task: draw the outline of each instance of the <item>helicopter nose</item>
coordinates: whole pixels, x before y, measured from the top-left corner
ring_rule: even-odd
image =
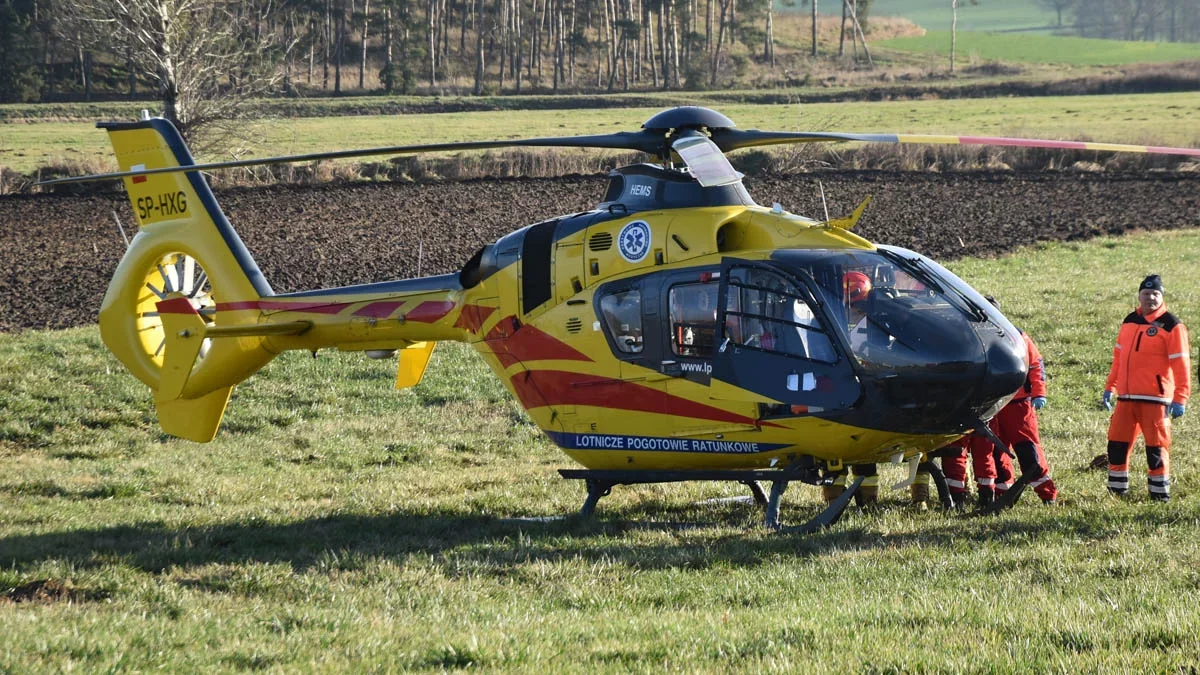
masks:
[[[981,382],[978,394],[979,399],[1000,399],[1008,397],[1023,386],[1028,373],[1025,350],[1018,347],[1014,342],[1004,339],[995,339],[986,348],[986,373]],[[1023,342],[1020,347],[1024,347]]]
[[[872,422],[879,427],[921,433],[946,433],[959,432],[972,428],[982,419],[990,419],[1024,383],[1028,371],[1023,342],[1018,346],[1010,335],[993,327],[975,330],[979,340],[957,360],[950,360],[916,369],[896,370],[870,379],[881,396],[877,397],[868,392],[868,400],[881,402],[882,406],[871,411]]]
[[[959,410],[959,414],[965,416],[958,419],[958,423],[966,426],[989,419],[998,412],[1025,383],[1028,371],[1027,359],[1023,341],[1018,345],[1002,333],[989,340],[984,339],[984,367],[983,372],[973,393]]]

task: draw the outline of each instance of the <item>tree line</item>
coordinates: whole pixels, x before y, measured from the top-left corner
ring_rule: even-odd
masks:
[[[708,88],[732,83],[750,59],[771,68],[776,64],[775,16],[782,7],[804,6],[812,24],[811,36],[790,36],[793,45],[807,37],[814,57],[818,55],[818,13],[842,11],[836,45],[821,45],[823,54],[871,58],[864,35],[871,8],[870,0],[0,0],[0,102],[92,99],[96,96],[162,99],[165,115],[186,127],[229,116],[229,108],[247,97],[304,93],[471,91],[476,94],[503,92]],[[1196,0],[1039,0],[1066,30],[1085,36],[1138,40],[1200,41],[1200,3]],[[961,5],[1000,0],[945,0],[949,12]]]
[[[1068,29],[1077,36],[1133,41],[1200,42],[1200,3],[1195,0],[1039,0],[1040,5],[1056,14],[1057,26]]]
[[[870,0],[0,0],[0,101],[52,100],[122,93],[130,97],[161,94],[177,108],[190,111],[189,92],[206,88],[236,95],[251,89],[287,94],[299,91],[339,93],[369,90],[400,93],[467,86],[474,93],[652,88],[712,87],[729,80],[739,64],[734,57],[775,64],[775,16],[780,4],[812,7],[814,54],[818,1],[826,10],[841,4],[845,17],[838,52],[859,46]]]

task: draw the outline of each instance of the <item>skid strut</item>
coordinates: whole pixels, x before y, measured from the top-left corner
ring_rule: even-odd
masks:
[[[591,517],[598,502],[601,498],[610,494],[614,483],[590,479],[586,479],[585,482],[588,494],[584,504],[580,511],[580,516],[584,518]]]
[[[788,528],[780,528],[777,521],[773,528],[785,533],[812,534],[834,524],[840,519],[851,500],[864,480],[866,476],[858,476],[833,502],[829,503],[824,510],[811,520],[801,525]],[[767,527],[771,527],[770,522]]]
[[[813,519],[799,526],[784,529],[779,522],[780,501],[789,484],[796,481],[811,484],[819,484],[819,475],[811,466],[792,469],[672,471],[562,469],[558,472],[563,478],[584,480],[588,495],[578,515],[585,518],[592,516],[600,499],[610,494],[613,487],[619,485],[691,481],[698,480],[738,482],[748,487],[756,503],[764,508],[764,527],[778,531],[808,534],[837,523],[864,478],[859,476],[847,490]],[[758,481],[768,482],[772,485],[768,496]]]
[[[943,509],[948,510],[954,509],[957,506],[951,493],[943,471],[940,466],[931,461],[929,464],[929,473],[936,488],[941,505]]]

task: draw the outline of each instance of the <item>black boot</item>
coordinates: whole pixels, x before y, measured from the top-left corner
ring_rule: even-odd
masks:
[[[979,490],[978,501],[978,505],[980,509],[987,509],[994,505],[995,499],[995,492],[991,489],[981,489]]]

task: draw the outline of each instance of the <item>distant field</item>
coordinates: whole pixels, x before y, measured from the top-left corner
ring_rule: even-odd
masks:
[[[792,130],[927,133],[974,135],[1025,135],[1045,138],[1189,146],[1200,142],[1200,92],[1167,94],[901,101],[888,102],[773,105],[730,104],[717,107],[743,128]],[[261,140],[256,156],[310,153],[344,148],[608,132],[636,129],[662,107],[605,109],[511,111],[287,119],[266,123],[256,132]],[[88,121],[0,124],[0,167],[24,173],[55,162],[89,162],[100,168],[113,166],[106,135]],[[218,161],[229,157],[197,153],[199,161]]]
[[[967,32],[960,30],[958,34],[957,53],[961,63],[984,61],[1001,61],[1035,63],[1053,63],[1076,66],[1125,65],[1137,63],[1166,63],[1200,58],[1200,43],[1136,42],[1059,36],[1000,33]],[[921,37],[896,38],[875,43],[877,47],[929,54],[949,54],[951,33],[947,30],[934,30]]]
[[[958,12],[958,30],[971,31],[999,31],[1043,28],[1056,22],[1056,15],[1043,9],[1036,0],[986,0],[975,6],[960,6]],[[871,16],[903,17],[929,30],[949,30],[951,23],[951,13],[949,0],[874,0],[871,5]],[[840,3],[826,0],[818,5],[823,14],[840,15]],[[797,2],[794,11],[806,12],[811,10],[806,6],[801,8]]]

